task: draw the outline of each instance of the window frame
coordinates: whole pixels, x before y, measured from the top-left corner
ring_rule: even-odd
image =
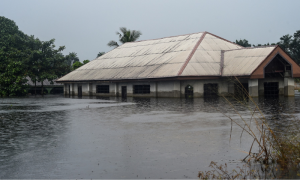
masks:
[[[110,89],[109,85],[96,85],[96,93],[105,94],[109,94],[110,90]]]
[[[151,86],[148,84],[143,84],[141,85],[133,85],[133,94],[150,94],[151,92]]]

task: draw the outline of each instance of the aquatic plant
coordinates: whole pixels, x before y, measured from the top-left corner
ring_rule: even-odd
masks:
[[[231,122],[230,139],[231,141],[232,128],[234,124],[242,129],[241,139],[243,133],[249,134],[253,140],[247,156],[243,159],[244,165],[230,171],[227,170],[227,164],[223,165],[219,165],[215,162],[211,162],[210,166],[212,170],[203,172],[201,170],[197,176],[201,179],[234,179],[257,178],[267,179],[268,178],[294,178],[300,176],[300,165],[299,167],[300,159],[300,131],[299,119],[293,116],[288,117],[290,123],[284,124],[284,127],[278,128],[270,127],[266,118],[253,98],[249,94],[236,77],[234,82],[239,84],[241,94],[246,94],[246,98],[249,103],[245,103],[245,96],[233,97],[238,103],[238,104],[248,108],[251,113],[251,118],[247,119],[243,117],[232,103],[227,97],[222,96],[226,102],[230,105],[236,114],[240,117],[241,121],[238,121],[223,113]],[[258,151],[253,152],[253,146],[257,146]],[[253,127],[253,121],[255,124]]]

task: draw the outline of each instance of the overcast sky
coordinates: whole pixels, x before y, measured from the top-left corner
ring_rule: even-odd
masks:
[[[56,46],[66,45],[65,55],[71,52],[76,52],[81,61],[86,59],[93,60],[99,51],[109,52],[112,49],[106,45],[111,40],[118,40],[116,33],[120,27],[126,27],[133,30],[139,30],[143,33],[139,40],[144,40],[184,34],[207,31],[231,41],[238,39],[246,39],[252,44],[278,42],[280,37],[286,34],[293,34],[296,30],[300,30],[300,14],[299,10],[300,4],[300,0],[231,0],[146,0],[0,0],[0,16],[4,16],[16,22],[20,30],[29,35],[34,35],[40,39],[45,41],[54,38]]]

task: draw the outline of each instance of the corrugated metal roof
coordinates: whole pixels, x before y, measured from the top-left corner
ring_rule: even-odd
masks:
[[[177,76],[180,69],[203,33],[197,33],[195,34],[185,35],[145,41],[126,43],[94,60],[59,79],[59,81],[72,81],[95,80],[105,80],[128,79],[154,78],[169,77]]]
[[[226,50],[237,49],[241,48],[240,46],[219,38],[211,34],[206,34],[204,38],[198,47],[193,56],[186,67],[181,75],[182,76],[219,76],[220,74],[220,68],[221,50]]]
[[[223,76],[249,75],[266,57],[273,48],[257,48],[253,49],[245,48],[207,32],[202,33],[198,33],[158,39],[135,42],[126,43],[105,54],[59,79],[58,81],[74,81],[97,80],[111,80],[134,79],[161,78],[166,77],[189,76],[221,76],[221,50],[228,50],[224,54]]]
[[[274,49],[276,47],[263,47],[259,48],[248,48],[229,51],[225,51],[224,54],[224,61],[223,76],[236,76],[247,75],[251,75],[252,73],[261,63]]]

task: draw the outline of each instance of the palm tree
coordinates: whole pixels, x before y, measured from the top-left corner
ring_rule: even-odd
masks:
[[[73,52],[70,52],[69,54],[65,56],[66,60],[66,63],[71,67],[73,63],[78,62],[79,62],[79,57],[78,59],[77,53]]]
[[[120,29],[121,33],[119,32],[115,33],[119,36],[119,41],[123,44],[127,42],[133,42],[137,40],[142,34],[140,31],[132,30],[130,30],[124,27],[121,27]],[[117,42],[112,40],[108,44],[108,46],[113,47],[117,47],[120,45]]]

